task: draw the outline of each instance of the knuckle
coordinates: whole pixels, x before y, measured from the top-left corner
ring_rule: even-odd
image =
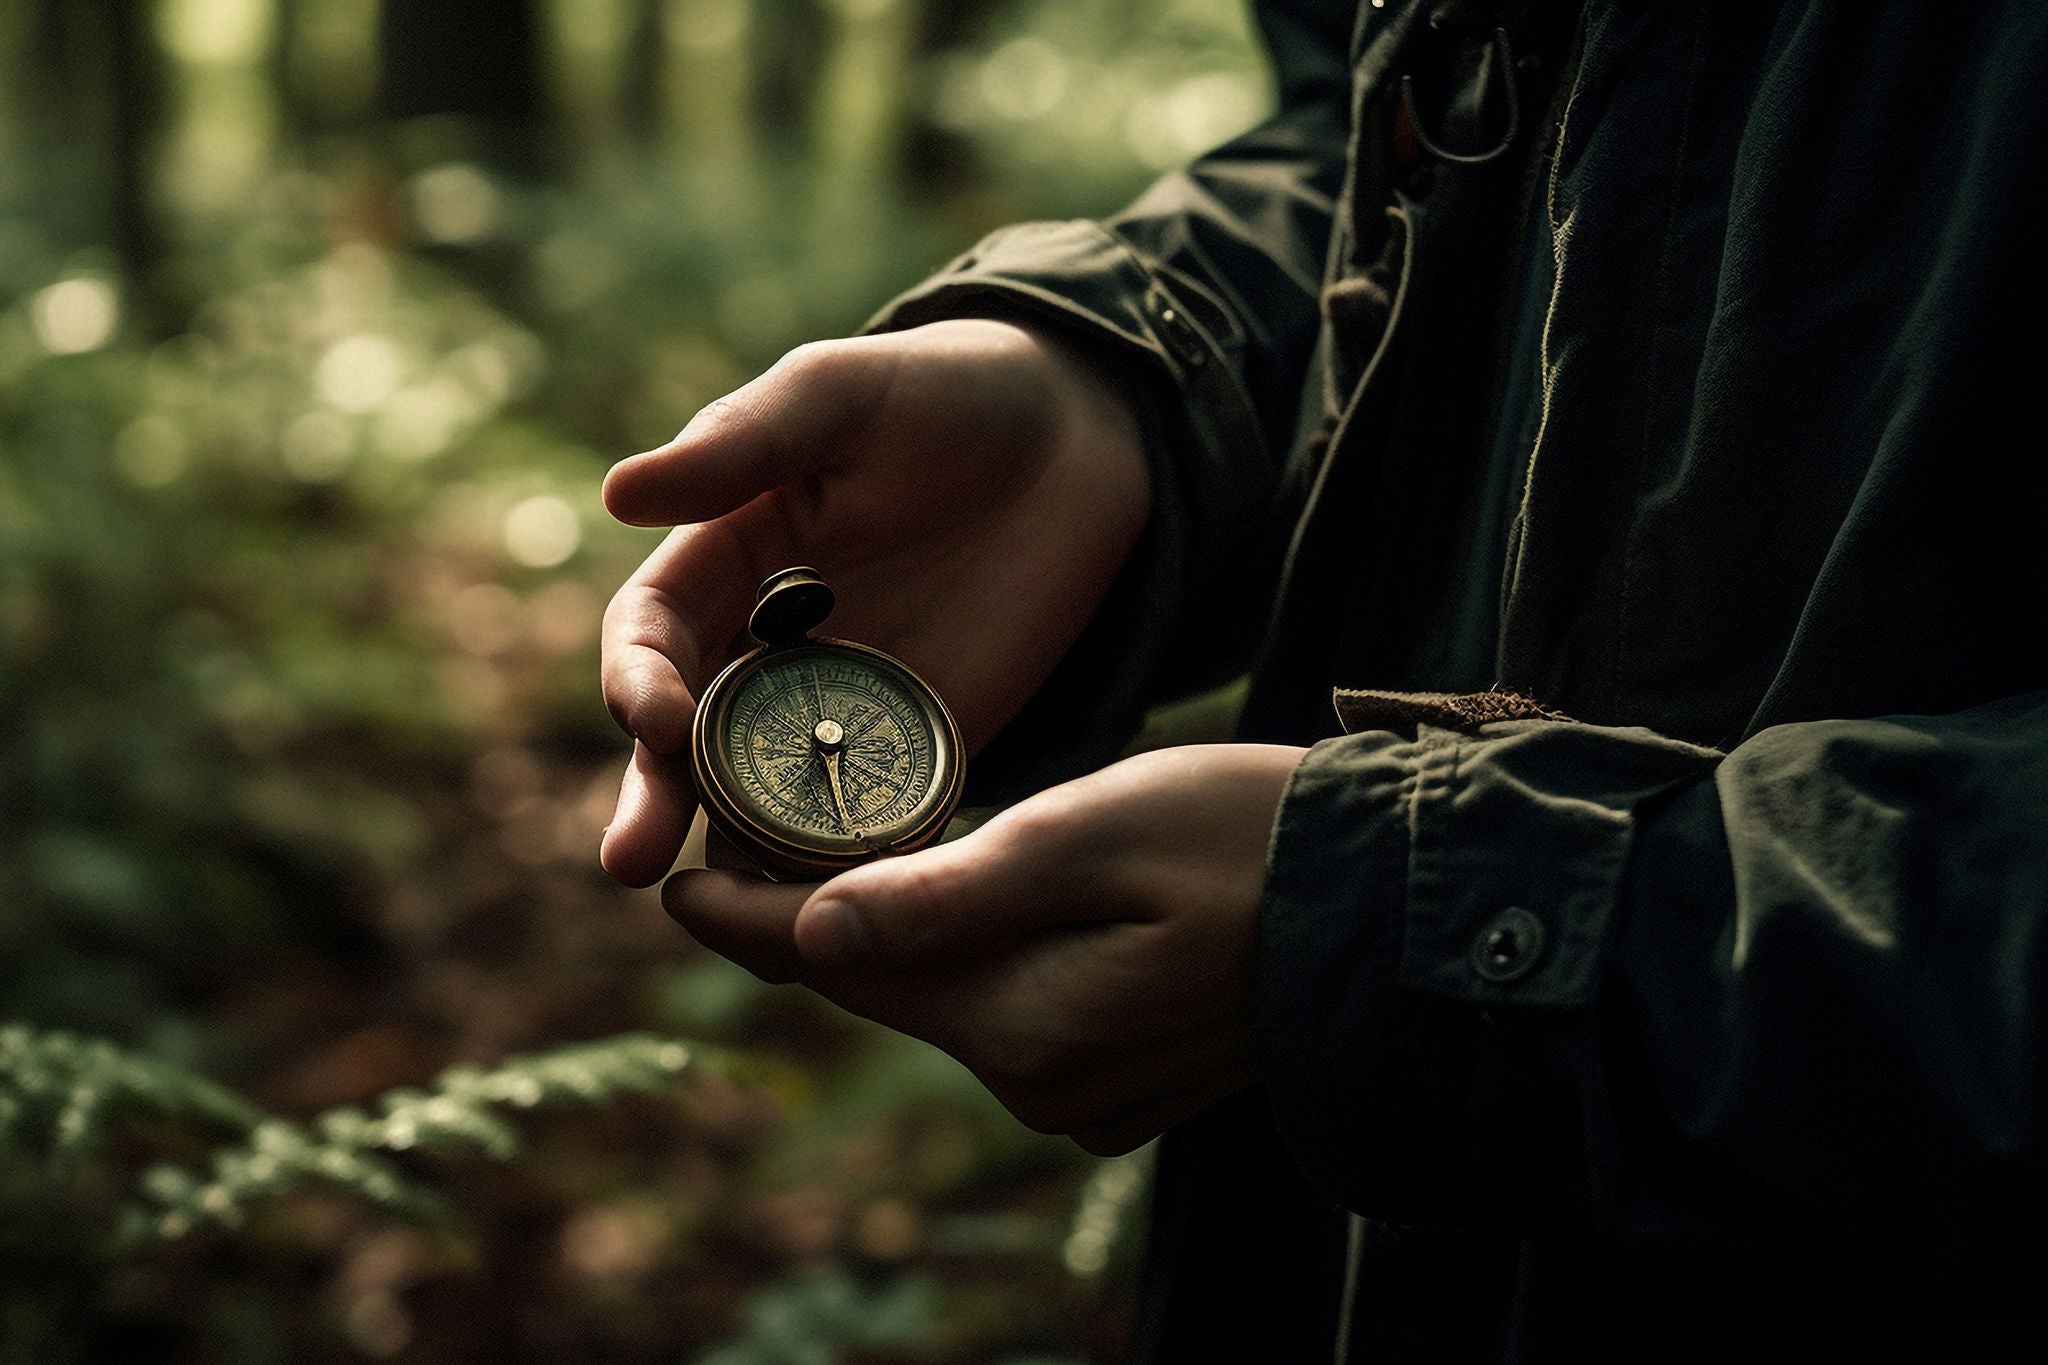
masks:
[[[714,398],[703,405],[693,417],[691,425],[716,426],[731,416],[739,406],[734,393],[727,393]]]
[[[831,342],[814,340],[801,343],[785,353],[772,369],[784,379],[793,383],[800,383],[820,378],[833,369],[838,350]]]
[[[1028,801],[1010,809],[1000,817],[1002,833],[1011,844],[1028,845],[1040,850],[1059,844],[1067,835],[1068,822],[1061,812],[1046,802]]]

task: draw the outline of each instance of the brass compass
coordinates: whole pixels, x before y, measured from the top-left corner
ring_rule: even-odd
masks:
[[[964,765],[958,728],[934,690],[911,668],[880,650],[844,640],[812,637],[834,607],[834,593],[814,569],[796,566],[763,582],[748,627],[759,646],[732,662],[703,690],[693,727],[691,757],[700,802],[711,824],[776,880],[818,880],[885,853],[911,851],[940,835],[960,797]]]

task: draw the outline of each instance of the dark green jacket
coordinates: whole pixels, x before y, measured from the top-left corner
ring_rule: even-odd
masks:
[[[1110,742],[1148,696],[1256,660],[1247,734],[1315,745],[1281,808],[1258,947],[1267,1084],[1170,1135],[1163,1148],[1148,1343],[1167,1360],[1328,1360],[1347,1296],[1355,1359],[1890,1359],[2030,1320],[2048,1249],[2048,471],[2039,424],[2048,247],[2048,8],[2030,0],[1959,5],[1589,0],[1574,32],[1550,10],[1292,1],[1260,7],[1281,76],[1282,112],[1104,224],[1033,225],[998,234],[893,308],[886,326],[969,312],[1027,312],[1124,366],[1155,424],[1158,505],[1148,541],[1091,638],[1005,742],[1030,751],[1047,725]],[[1496,438],[1521,385],[1537,420],[1527,448]],[[1512,342],[1521,312],[1541,323],[1534,348]],[[1445,702],[1383,694],[1486,692]]]

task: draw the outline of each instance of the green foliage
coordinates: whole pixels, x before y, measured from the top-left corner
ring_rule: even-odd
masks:
[[[0,1151],[35,1153],[61,1168],[96,1155],[104,1148],[109,1127],[118,1116],[145,1113],[207,1128],[249,1131],[265,1121],[263,1112],[238,1096],[178,1066],[126,1051],[104,1040],[83,1038],[61,1031],[39,1033],[17,1023],[0,1028]]]
[[[103,1155],[115,1126],[142,1117],[170,1120],[187,1138],[225,1130],[234,1140],[214,1151],[202,1170],[179,1164],[156,1164],[141,1178],[141,1199],[121,1210],[125,1240],[183,1237],[203,1227],[241,1227],[258,1201],[317,1183],[405,1217],[442,1220],[448,1211],[437,1195],[386,1158],[400,1152],[474,1152],[498,1161],[513,1160],[523,1149],[507,1113],[549,1106],[602,1104],[622,1094],[662,1092],[701,1059],[691,1046],[672,1039],[629,1035],[509,1059],[489,1069],[458,1065],[443,1072],[427,1090],[402,1089],[377,1098],[371,1109],[336,1107],[303,1126],[278,1118],[187,1069],[63,1031],[40,1033],[19,1024],[0,1027],[0,1160],[40,1159],[59,1177],[76,1177],[80,1163]]]
[[[624,1036],[515,1058],[487,1070],[469,1066],[450,1067],[426,1090],[399,1089],[376,1100],[374,1116],[352,1106],[329,1110],[304,1127],[269,1117],[251,1127],[245,1145],[215,1153],[205,1176],[174,1166],[156,1166],[145,1178],[145,1191],[160,1208],[150,1226],[161,1237],[180,1237],[204,1225],[240,1226],[254,1201],[312,1183],[328,1184],[376,1205],[415,1219],[442,1219],[447,1213],[442,1201],[380,1156],[411,1151],[473,1151],[504,1162],[521,1155],[520,1137],[505,1112],[571,1104],[597,1105],[627,1093],[654,1093],[669,1087],[697,1058],[689,1044],[646,1036]]]
[[[834,1365],[845,1347],[912,1348],[929,1343],[941,1319],[938,1287],[925,1277],[904,1277],[880,1287],[864,1287],[844,1268],[819,1269],[764,1288],[748,1302],[741,1330],[732,1340],[698,1357],[694,1365]]]
[[[602,603],[656,540],[604,517],[596,488],[610,458],[654,443],[800,339],[851,331],[881,301],[1002,222],[1104,211],[1204,142],[1251,121],[1268,97],[1237,0],[829,0],[542,0],[545,96],[516,141],[462,116],[387,120],[375,110],[379,0],[164,0],[121,8],[56,0],[0,14],[0,423],[0,1018],[0,1116],[0,1361],[110,1358],[689,1358],[725,1340],[746,1359],[944,1349],[986,1360],[1114,1352],[1119,1235],[1143,1181],[1022,1130],[953,1062],[690,949],[644,896],[610,886],[591,864],[625,751],[591,682]],[[673,1052],[640,1030],[708,1035],[758,1065],[758,1084],[706,1068],[673,1105],[609,1103],[671,1081]],[[535,1053],[548,1038],[623,1036],[619,1042]]]

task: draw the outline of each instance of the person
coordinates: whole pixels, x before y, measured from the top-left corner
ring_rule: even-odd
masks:
[[[1141,1349],[1162,1361],[1887,1359],[1972,1352],[2026,1321],[2043,1258],[2048,976],[2048,488],[2039,446],[2048,11],[2016,1],[1962,7],[1590,0],[1578,5],[1268,0],[1257,13],[1279,74],[1279,113],[1104,221],[1006,229],[891,305],[865,336],[806,346],[607,478],[607,506],[628,523],[676,527],[608,611],[603,690],[636,745],[602,860],[635,886],[669,872],[693,806],[682,754],[694,692],[732,651],[757,581],[785,563],[817,563],[841,590],[839,630],[910,660],[955,707],[980,781],[1016,803],[961,840],[800,887],[693,869],[666,881],[665,907],[711,949],[948,1049],[1028,1124],[1115,1153],[1162,1133]],[[1250,668],[1242,741],[1111,759],[1148,701]]]

